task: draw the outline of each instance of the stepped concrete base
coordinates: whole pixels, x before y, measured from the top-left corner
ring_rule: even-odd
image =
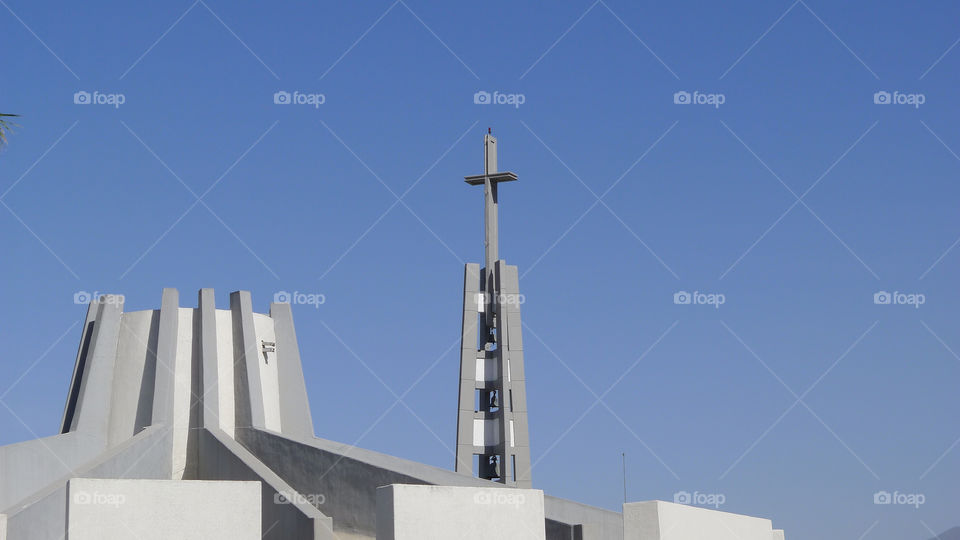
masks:
[[[624,540],[784,540],[783,530],[774,530],[770,520],[662,501],[646,501],[642,502],[623,504]]]
[[[395,484],[381,487],[377,491],[377,540],[446,540],[452,538],[464,540],[484,540],[494,538],[508,538],[518,540],[545,540],[543,491],[530,489],[485,488],[403,485]]]
[[[206,540],[260,540],[260,482],[228,482],[156,480],[119,480],[75,478],[68,482],[68,526],[67,537],[71,540],[166,540],[172,538]]]

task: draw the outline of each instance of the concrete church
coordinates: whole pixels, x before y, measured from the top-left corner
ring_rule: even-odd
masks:
[[[58,435],[0,447],[0,540],[174,539],[376,539],[691,540],[776,540],[784,537],[768,520],[657,501],[627,503],[620,513],[553,497],[533,488],[516,268],[499,259],[497,241],[498,184],[518,179],[515,173],[497,171],[496,138],[484,135],[484,174],[466,177],[467,184],[485,186],[485,265],[466,264],[455,470],[447,470],[315,437],[290,304],[272,303],[268,314],[254,313],[249,291],[231,293],[229,309],[217,309],[212,288],[200,290],[194,307],[183,307],[177,290],[164,288],[159,309],[124,313],[121,296],[103,296],[89,305]]]

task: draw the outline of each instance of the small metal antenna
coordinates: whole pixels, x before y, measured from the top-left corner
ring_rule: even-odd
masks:
[[[627,502],[627,498],[626,475],[625,453],[622,453],[623,471],[623,498],[625,505]]]

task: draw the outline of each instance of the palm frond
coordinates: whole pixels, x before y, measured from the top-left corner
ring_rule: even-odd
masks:
[[[12,132],[12,128],[17,125],[16,124],[6,119],[12,117],[17,117],[20,115],[12,114],[0,113],[0,147],[7,143],[7,136],[8,132]]]

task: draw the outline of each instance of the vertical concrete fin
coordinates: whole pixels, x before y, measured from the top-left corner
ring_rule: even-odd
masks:
[[[156,355],[154,402],[152,417],[153,424],[164,424],[171,428],[174,417],[174,393],[179,325],[179,299],[178,290],[171,288],[163,288],[158,331]]]
[[[87,313],[81,331],[81,337],[78,350],[61,424],[60,433],[67,433],[74,427],[73,422],[80,390],[80,384],[84,371],[94,326],[97,316],[99,303],[97,299],[91,299],[88,305]]]
[[[233,333],[235,373],[236,425],[238,429],[253,427],[260,429],[266,429],[263,392],[259,366],[259,348],[257,343],[253,316],[251,295],[249,291],[237,291],[230,294],[230,308],[232,313]]]
[[[272,303],[270,307],[270,315],[274,323],[280,398],[280,408],[282,432],[286,435],[310,438],[314,437],[314,431],[300,355],[292,315],[290,303]]]
[[[480,293],[481,278],[480,265],[475,263],[466,263],[464,275],[462,325],[457,426],[457,443],[455,471],[468,475],[473,475],[473,430],[475,411],[475,404],[479,310],[482,300],[477,300]]]
[[[105,296],[98,301],[96,320],[94,324],[87,353],[73,420],[73,428],[90,434],[97,438],[106,439],[109,426],[110,410],[114,369],[116,360],[119,335],[121,329],[122,303],[122,296],[112,295],[107,302]]]
[[[217,332],[216,323],[216,310],[214,290],[210,288],[203,288],[198,293],[198,305],[200,312],[200,393],[202,426],[210,428],[220,428],[220,384],[218,372]],[[232,385],[232,381],[225,382]]]
[[[520,308],[523,298],[519,292],[518,268],[499,260],[497,264],[496,273],[499,309],[499,329],[501,340],[498,349],[502,359],[504,399],[504,423],[500,427],[502,431],[505,450],[506,469],[510,477],[508,484],[512,484],[515,477],[515,487],[531,488],[528,416],[525,383],[525,377]]]

